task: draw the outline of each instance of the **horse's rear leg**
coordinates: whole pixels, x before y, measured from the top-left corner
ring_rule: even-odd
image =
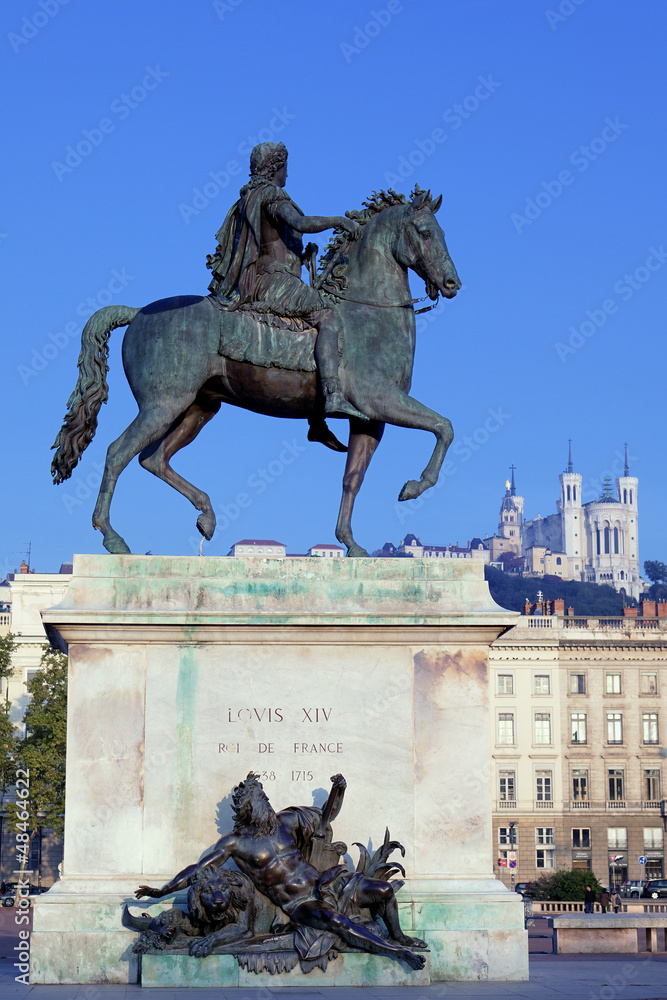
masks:
[[[384,432],[384,424],[376,421],[368,423],[351,420],[351,428],[346,465],[343,481],[343,491],[336,529],[336,538],[348,548],[347,557],[369,556],[367,551],[355,543],[351,527],[351,519],[355,499],[363,482],[368,466]]]
[[[129,554],[130,550],[123,538],[111,527],[109,516],[111,503],[118,477],[130,461],[145,448],[160,439],[179,414],[188,407],[190,401],[186,399],[176,403],[158,404],[142,410],[127,428],[108,448],[104,472],[92,520],[93,527],[103,532],[104,546],[110,552],[116,554]]]
[[[201,402],[196,400],[168,431],[161,440],[142,451],[139,457],[140,464],[147,470],[171,486],[187,498],[196,508],[202,512],[197,520],[197,528],[208,541],[212,538],[217,523],[209,496],[186,480],[172,469],[169,463],[174,454],[192,442],[204,426],[220,409],[220,402]]]
[[[398,497],[400,501],[414,499],[436,483],[447,451],[453,439],[453,430],[450,420],[416,400],[394,386],[388,386],[379,407],[386,422],[398,426],[432,431],[436,438],[436,445],[429,461],[422,473],[419,481],[411,480],[405,483]]]

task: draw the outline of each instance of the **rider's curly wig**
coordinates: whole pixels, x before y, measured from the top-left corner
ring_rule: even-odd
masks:
[[[288,156],[288,152],[283,142],[264,142],[255,146],[251,152],[250,161],[250,179],[241,190],[241,196],[256,187],[271,181],[275,175],[286,163]]]

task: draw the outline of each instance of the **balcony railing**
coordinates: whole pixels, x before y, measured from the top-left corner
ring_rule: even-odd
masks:
[[[572,800],[569,804],[570,810],[575,810],[590,809],[591,802],[587,800]]]
[[[550,617],[544,617],[539,615],[537,616],[527,616],[528,628],[553,628],[554,618]]]
[[[597,629],[621,631],[640,630],[645,631],[667,629],[667,618],[647,617],[633,617],[629,616],[617,617],[577,617],[565,615],[559,618],[563,628],[568,629]],[[545,621],[554,619],[541,619]]]
[[[535,800],[535,810],[550,809],[554,809],[554,802],[551,800]]]
[[[497,800],[497,806],[498,810],[516,809],[517,805],[516,800]]]
[[[568,616],[563,618],[562,620],[564,628],[569,629],[585,629],[589,627],[588,618],[577,618]]]
[[[660,808],[660,801],[642,801],[642,810],[649,810],[656,809],[656,810]]]
[[[11,626],[11,613],[0,613],[0,627],[5,626]]]

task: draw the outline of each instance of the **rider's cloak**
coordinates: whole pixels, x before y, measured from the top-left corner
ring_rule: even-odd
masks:
[[[264,179],[260,184],[242,192],[241,197],[231,208],[216,236],[218,244],[216,252],[207,258],[207,265],[213,270],[213,277],[209,286],[210,291],[217,294],[219,298],[225,300],[228,308],[235,310],[242,302],[252,300],[257,276],[256,267],[260,252],[262,212],[274,203],[291,200],[285,190]]]

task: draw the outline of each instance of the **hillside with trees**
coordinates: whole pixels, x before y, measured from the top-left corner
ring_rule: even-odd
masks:
[[[636,603],[618,593],[610,586],[563,580],[556,576],[532,577],[524,577],[519,574],[507,573],[486,565],[485,574],[493,598],[501,607],[515,611],[522,611],[527,598],[532,603],[537,602],[537,594],[540,590],[545,600],[564,599],[566,609],[571,606],[577,616],[622,616],[624,603],[631,604]]]

